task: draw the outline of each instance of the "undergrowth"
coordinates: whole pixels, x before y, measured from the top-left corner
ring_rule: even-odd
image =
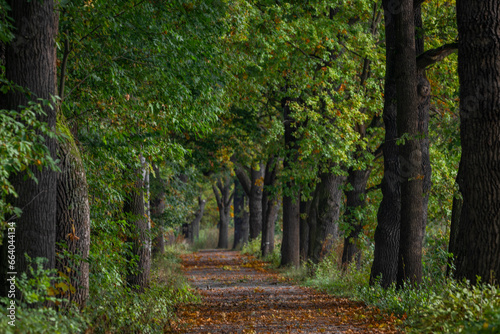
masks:
[[[378,284],[369,285],[371,265],[370,254],[363,254],[365,260],[358,265],[354,262],[347,266],[342,266],[340,252],[333,252],[316,265],[310,262],[304,264],[299,268],[291,268],[283,269],[282,273],[300,284],[317,288],[330,294],[362,301],[369,305],[376,307],[389,314],[394,314],[403,319],[402,328],[406,333],[500,333],[500,288],[487,284],[479,284],[472,286],[466,282],[458,282],[451,278],[446,277],[446,268],[449,256],[442,243],[435,242],[429,244],[424,259],[424,266],[425,278],[420,288],[413,288],[409,284],[398,290],[395,284],[385,289]],[[243,246],[242,253],[260,256],[260,237]],[[270,262],[271,266],[277,268],[280,261],[279,247],[276,247],[275,252],[264,260]]]
[[[188,286],[181,272],[178,256],[180,251],[177,247],[169,246],[165,253],[156,257],[153,262],[151,286],[142,293],[138,293],[125,284],[118,273],[117,267],[107,266],[104,273],[94,273],[94,280],[91,284],[90,295],[86,307],[81,311],[72,306],[64,309],[56,307],[63,301],[50,295],[50,289],[54,282],[55,272],[42,269],[41,260],[36,259],[32,266],[31,279],[21,279],[16,283],[19,289],[23,291],[23,300],[17,300],[16,317],[15,326],[10,326],[6,307],[7,299],[2,299],[0,333],[76,333],[80,332],[91,333],[159,333],[169,329],[171,324],[175,318],[175,310],[180,304],[198,302],[199,298]]]

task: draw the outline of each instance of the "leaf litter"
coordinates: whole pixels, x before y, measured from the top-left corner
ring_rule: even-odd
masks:
[[[388,315],[373,307],[368,307],[363,303],[329,295],[314,289],[298,286],[282,276],[266,268],[267,264],[253,257],[233,251],[215,250],[207,250],[181,256],[183,271],[189,282],[203,298],[200,304],[184,305],[177,312],[178,319],[169,331],[173,333],[399,333],[398,326],[402,321],[393,315]]]

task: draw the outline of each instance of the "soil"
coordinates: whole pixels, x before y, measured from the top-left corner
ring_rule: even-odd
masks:
[[[252,257],[233,251],[207,250],[182,256],[183,270],[190,284],[198,291],[202,298],[201,304],[183,306],[178,312],[178,321],[175,325],[175,333],[399,333],[396,327],[398,319],[392,315],[385,314],[374,308],[369,308],[362,303],[329,295],[311,288],[302,287],[294,284],[274,271],[266,268],[267,264]]]

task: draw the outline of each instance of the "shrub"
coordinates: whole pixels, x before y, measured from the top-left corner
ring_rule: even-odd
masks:
[[[243,254],[251,255],[257,257],[257,258],[261,257],[261,234],[259,234],[259,236],[243,245],[241,252]]]
[[[74,305],[69,305],[66,299],[56,296],[61,289],[65,290],[69,289],[69,283],[66,277],[57,274],[56,269],[48,270],[42,269],[47,260],[43,258],[36,258],[32,260],[27,255],[28,269],[29,276],[25,273],[20,274],[16,279],[16,289],[21,292],[21,298],[15,300],[15,318],[14,327],[8,323],[14,319],[9,318],[7,307],[10,303],[10,299],[5,297],[0,299],[1,309],[0,332],[8,334],[11,333],[54,333],[59,334],[72,333],[84,331],[89,323]],[[65,304],[64,308],[58,307]]]

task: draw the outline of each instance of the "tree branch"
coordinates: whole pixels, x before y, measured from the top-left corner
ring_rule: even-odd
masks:
[[[429,66],[444,59],[445,58],[456,51],[458,47],[458,42],[451,43],[445,44],[440,47],[434,49],[428,50],[421,54],[417,56],[417,65],[418,69],[424,69]]]
[[[217,204],[220,210],[222,209],[222,203],[223,205],[221,198],[221,197],[218,191],[216,186],[213,184],[212,183],[212,187],[214,194],[215,195]]]
[[[243,188],[247,196],[250,196],[251,190],[251,181],[248,175],[243,169],[240,165],[238,165],[235,171],[235,173]]]

